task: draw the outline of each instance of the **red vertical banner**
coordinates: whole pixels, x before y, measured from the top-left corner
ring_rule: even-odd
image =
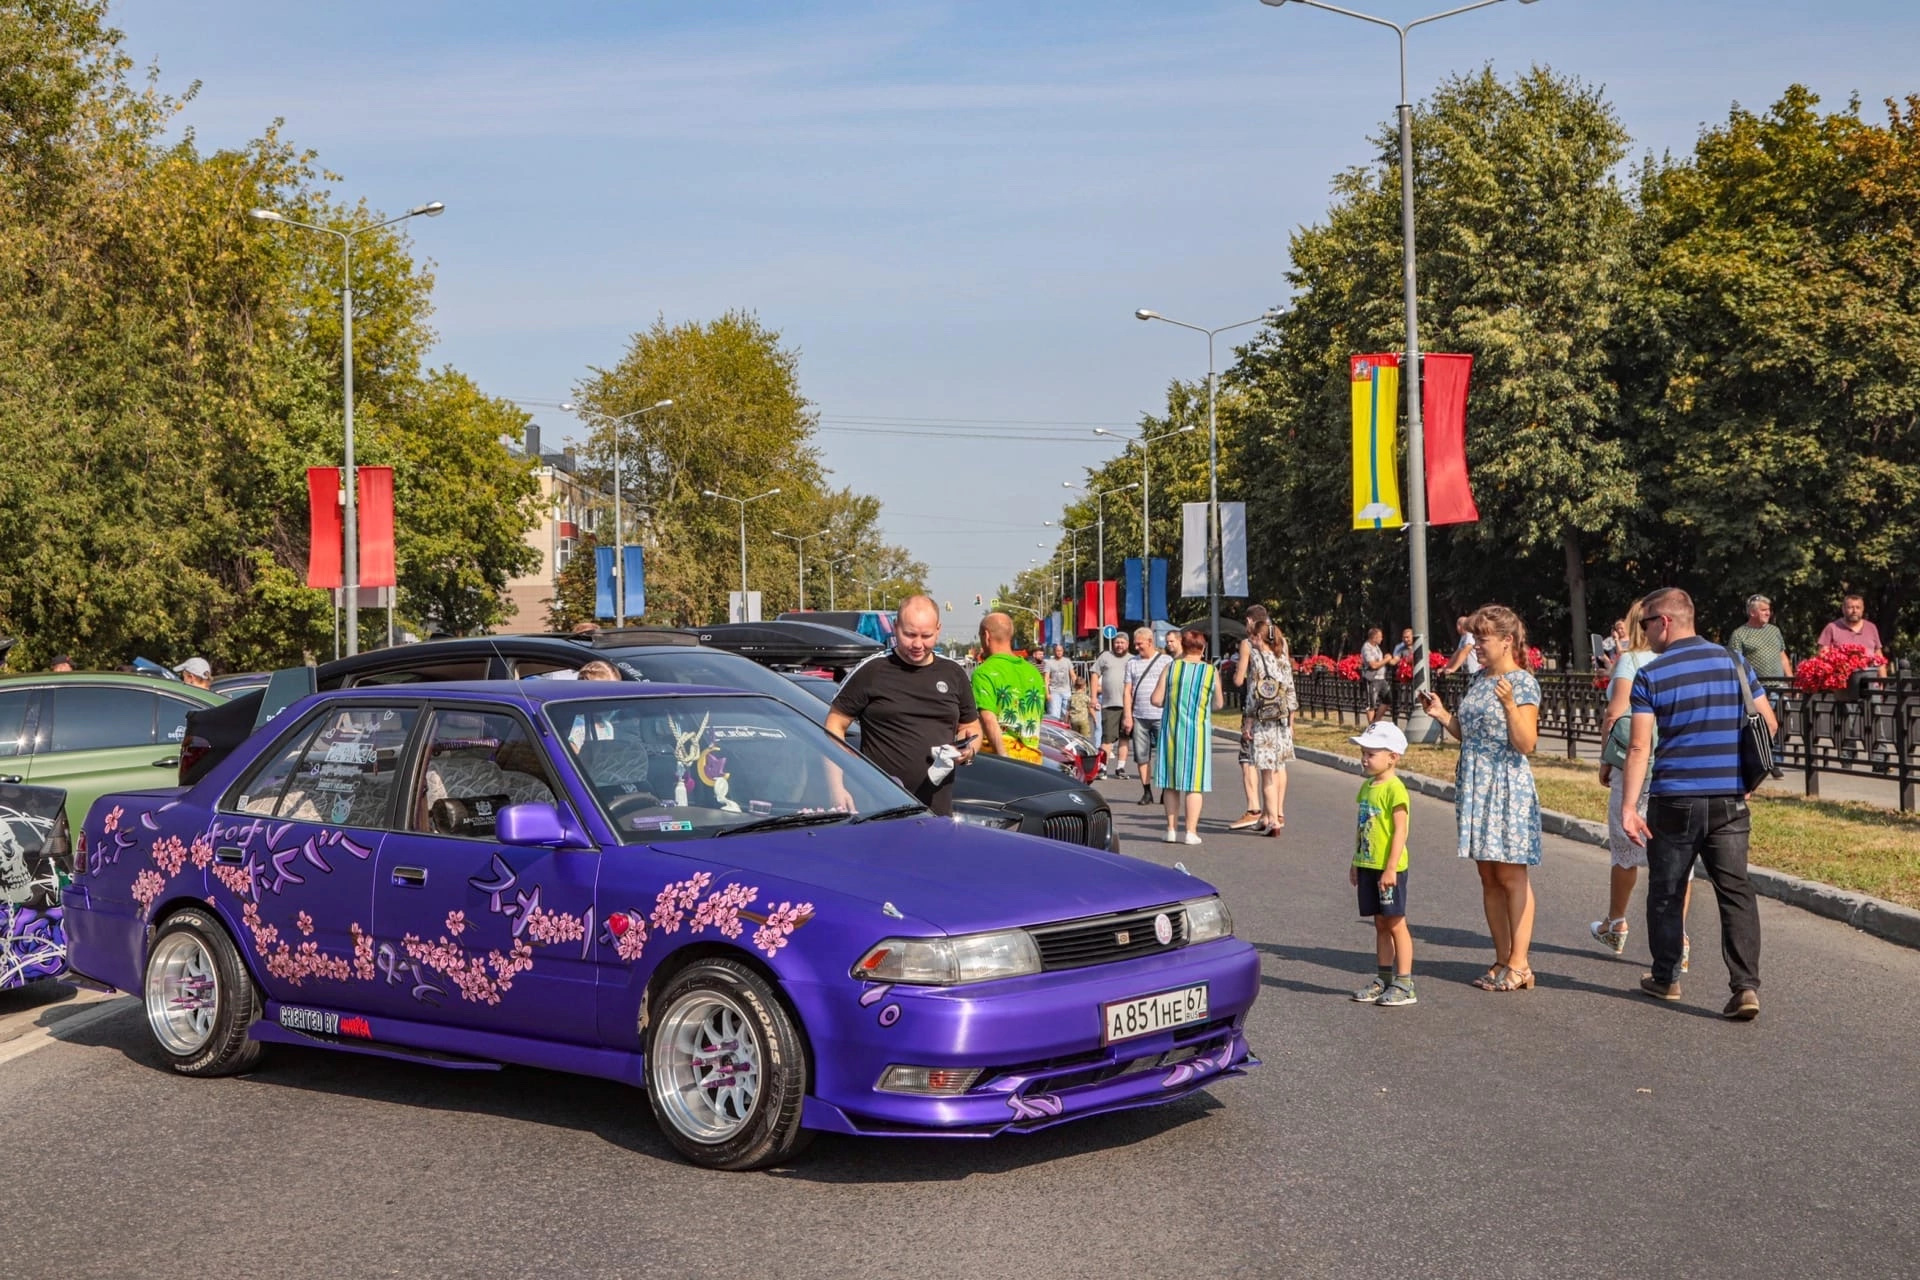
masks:
[[[1103,624],[1118,626],[1120,622],[1118,592],[1119,580],[1089,581],[1081,583],[1081,597],[1075,617],[1079,635],[1095,634]]]
[[[361,467],[356,469],[358,482],[358,567],[359,585],[363,587],[391,587],[396,585],[394,497],[393,471],[391,467]]]
[[[314,467],[308,469],[310,512],[310,547],[307,585],[312,588],[339,588],[342,584],[343,524],[340,496],[340,467]]]
[[[1427,353],[1424,358],[1422,396],[1429,524],[1436,525],[1478,521],[1479,515],[1469,484],[1464,434],[1472,355]]]

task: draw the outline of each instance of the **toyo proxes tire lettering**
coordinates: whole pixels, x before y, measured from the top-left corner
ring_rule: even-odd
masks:
[[[648,1099],[655,1118],[670,1143],[693,1163],[718,1170],[750,1170],[782,1163],[802,1151],[812,1135],[800,1126],[802,1103],[808,1087],[806,1058],[798,1026],[768,981],[751,966],[731,958],[699,960],[673,976],[653,1001],[644,1043]]]
[[[208,1077],[241,1073],[256,1065],[263,1047],[248,1037],[248,1028],[261,1014],[259,992],[225,929],[209,912],[188,906],[169,915],[159,927],[148,955],[142,993],[149,1035],[170,1069],[185,1076]]]

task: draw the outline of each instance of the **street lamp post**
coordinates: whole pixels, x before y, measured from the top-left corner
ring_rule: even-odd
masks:
[[[1411,600],[1411,618],[1417,645],[1424,644],[1432,652],[1428,593],[1426,476],[1419,345],[1413,191],[1414,187],[1410,97],[1407,82],[1407,36],[1413,28],[1502,2],[1498,0],[1479,0],[1402,24],[1316,0],[1291,1],[1390,29],[1397,33],[1399,48],[1400,100],[1397,111],[1401,176],[1405,347],[1404,378],[1406,402],[1409,477],[1406,522]],[[1414,689],[1416,696],[1408,727],[1414,741],[1430,741],[1438,734],[1438,726],[1423,710],[1417,695],[1430,688],[1430,665],[1425,661],[1414,664]],[[1289,0],[1261,0],[1271,7],[1282,7]],[[1537,0],[1519,0],[1524,5]]]
[[[1141,321],[1157,320],[1204,334],[1208,344],[1208,396],[1209,492],[1207,564],[1210,631],[1210,652],[1216,659],[1220,652],[1219,625],[1219,598],[1221,583],[1219,514],[1218,510],[1215,346],[1214,339],[1220,333],[1276,318],[1280,313],[1272,308],[1255,318],[1211,329],[1168,318],[1150,309],[1140,307],[1134,314]]]
[[[747,608],[746,508],[749,504],[779,494],[780,488],[776,487],[762,493],[746,498],[737,498],[709,489],[703,491],[703,496],[735,503],[739,509],[739,532],[741,608],[743,615]]]
[[[624,552],[622,508],[622,466],[619,427],[654,411],[672,406],[674,402],[670,397],[627,414],[613,417],[585,411],[585,416],[591,416],[605,423],[609,428],[612,441],[613,461],[614,537],[613,582],[615,601],[615,627],[624,627]]]
[[[1141,446],[1142,462],[1142,548],[1143,576],[1148,573],[1147,567],[1150,555],[1148,526],[1150,518],[1150,471],[1147,445],[1173,435],[1189,433],[1195,428],[1189,425],[1150,436],[1142,435],[1133,440]],[[1120,439],[1127,439],[1104,427],[1094,428],[1094,434]]]
[[[837,609],[835,594],[835,579],[834,572],[837,566],[851,561],[858,558],[855,554],[850,553],[838,557],[830,558],[827,562],[829,577],[829,612]]]
[[[443,202],[435,201],[414,207],[402,215],[345,231],[298,221],[272,209],[256,208],[249,211],[252,218],[340,239],[343,251],[342,309],[344,446],[343,482],[345,499],[342,570],[346,620],[345,653],[350,656],[359,653],[359,554],[357,520],[357,475],[355,457],[352,320],[353,316],[352,269],[351,247],[358,236],[419,216],[438,217],[445,209]]]
[[[1104,582],[1104,497],[1116,493],[1126,492],[1141,487],[1136,482],[1125,485],[1093,492],[1096,499],[1096,538],[1097,546],[1096,593],[1096,629],[1104,642],[1104,629],[1107,624],[1104,612],[1105,593]],[[1063,487],[1073,488],[1078,487],[1074,481],[1063,482]]]
[[[871,613],[873,606],[873,594],[874,584],[864,579],[849,575],[851,581],[865,588],[866,592],[866,610]]]
[[[791,541],[795,544],[798,558],[798,608],[801,612],[806,610],[804,578],[804,545],[806,541],[829,534],[832,529],[824,529],[808,535],[794,535],[778,531],[772,531],[775,537]]]
[[[1063,521],[1059,527],[1063,533],[1070,537],[1070,553],[1072,565],[1071,590],[1067,593],[1069,600],[1073,601],[1077,610],[1078,604],[1077,596],[1079,583],[1077,560],[1077,538],[1079,534],[1093,530],[1091,526],[1084,526],[1076,528],[1066,526]],[[1049,528],[1054,524],[1050,519],[1042,523]]]

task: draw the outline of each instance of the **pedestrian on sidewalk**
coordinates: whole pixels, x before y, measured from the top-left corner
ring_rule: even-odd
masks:
[[[1151,628],[1142,626],[1133,633],[1135,655],[1126,662],[1122,733],[1130,742],[1133,760],[1142,784],[1141,805],[1153,804],[1152,786],[1154,755],[1160,744],[1164,714],[1151,695],[1175,661],[1166,654],[1156,651]]]
[[[1151,702],[1165,713],[1154,775],[1161,789],[1167,820],[1165,843],[1178,842],[1177,825],[1184,816],[1184,843],[1200,845],[1197,825],[1205,793],[1211,789],[1211,715],[1224,704],[1218,673],[1206,659],[1206,637],[1194,628],[1178,633],[1183,654],[1181,662],[1172,663],[1153,688]]]
[[[1453,655],[1441,673],[1451,675],[1464,668],[1469,676],[1479,674],[1481,664],[1471,626],[1472,617],[1463,615],[1457,619],[1458,642]]]
[[[1239,645],[1232,675],[1232,685],[1240,694],[1242,722],[1238,761],[1241,771],[1246,807],[1241,817],[1229,824],[1230,830],[1244,830],[1261,822],[1263,814],[1260,776],[1251,756],[1252,692],[1248,687],[1248,680],[1254,668],[1255,633],[1267,625],[1269,616],[1265,607],[1254,603],[1247,608],[1244,619],[1245,634]]]
[[[1368,630],[1361,652],[1361,671],[1367,706],[1371,712],[1383,702],[1391,705],[1389,660],[1384,649],[1384,631],[1377,626]],[[1376,713],[1369,718],[1376,720],[1380,718]]]
[[[1098,750],[1094,727],[1096,721],[1085,681],[1077,670],[1071,674],[1071,692],[1069,697],[1067,718],[1070,725],[1075,731],[1095,743],[1096,755]]]
[[[1529,965],[1535,907],[1528,869],[1541,861],[1541,812],[1528,758],[1537,744],[1540,686],[1523,664],[1526,651],[1525,626],[1509,608],[1489,604],[1464,620],[1474,638],[1478,670],[1456,714],[1446,709],[1437,694],[1427,693],[1421,700],[1428,713],[1461,743],[1455,776],[1459,856],[1473,860],[1481,879],[1483,904],[1495,951],[1494,965],[1472,984],[1480,989],[1505,992],[1534,987],[1536,978]]]
[[[1120,730],[1125,704],[1126,665],[1128,660],[1129,638],[1125,632],[1116,632],[1109,649],[1101,653],[1092,665],[1094,688],[1091,696],[1100,710],[1095,726],[1094,743],[1096,750],[1103,742],[1109,745],[1109,755],[1115,764],[1110,772],[1103,767],[1102,776],[1125,777],[1128,743]]]
[[[1793,674],[1793,664],[1779,628],[1772,621],[1771,601],[1767,596],[1755,594],[1746,601],[1747,621],[1731,633],[1727,647],[1742,658],[1764,679],[1790,679]]]
[[[1696,634],[1694,604],[1686,592],[1665,587],[1643,600],[1643,622],[1651,649],[1660,656],[1636,673],[1631,696],[1631,739],[1626,761],[1623,823],[1630,837],[1648,848],[1647,927],[1654,962],[1640,989],[1653,998],[1672,1002],[1682,997],[1678,975],[1684,944],[1683,892],[1697,857],[1712,879],[1721,914],[1722,948],[1732,995],[1722,1014],[1730,1019],[1751,1020],[1759,1014],[1760,919],[1747,865],[1751,821],[1741,777],[1739,741],[1750,704],[1772,732],[1778,727],[1760,679],[1745,662]],[[1645,819],[1636,810],[1643,789],[1651,794]],[[1652,757],[1656,730],[1661,750]]]
[[[1395,768],[1408,746],[1403,732],[1391,722],[1379,722],[1349,740],[1360,747],[1363,782],[1357,795],[1359,810],[1356,848],[1349,871],[1349,882],[1357,888],[1360,916],[1373,919],[1376,933],[1377,974],[1372,981],[1352,994],[1353,1001],[1396,1007],[1417,1003],[1412,976],[1413,945],[1406,915],[1410,797]]]
[[[1881,639],[1876,624],[1866,619],[1864,597],[1858,593],[1850,592],[1843,597],[1842,616],[1826,625],[1818,638],[1818,647],[1822,652],[1847,647],[1861,647],[1879,664],[1873,668],[1873,674],[1884,677],[1889,673]]]
[[[1611,866],[1607,917],[1590,923],[1590,935],[1616,955],[1623,954],[1630,932],[1626,914],[1640,869],[1647,865],[1646,849],[1630,838],[1624,824],[1625,760],[1630,741],[1630,699],[1635,674],[1654,659],[1642,622],[1643,604],[1637,600],[1616,627],[1616,634],[1623,637],[1614,656],[1608,702],[1602,728],[1603,745],[1599,777],[1609,788],[1608,829]],[[1686,973],[1690,963],[1690,941],[1684,934],[1680,970]],[[1683,921],[1690,912],[1691,878],[1682,907]],[[1644,818],[1647,804],[1643,798],[1636,811]]]
[[[1294,758],[1291,717],[1295,701],[1291,663],[1285,636],[1260,608],[1258,620],[1249,609],[1247,667],[1251,678],[1241,680],[1245,688],[1239,758],[1244,775],[1252,778],[1253,807],[1229,828],[1241,831],[1251,826],[1258,835],[1275,837],[1285,825],[1284,802],[1287,763]]]
[[[1073,666],[1065,654],[1063,646],[1057,643],[1051,647],[1051,653],[1043,665],[1048,701],[1047,714],[1049,718],[1060,720],[1067,714],[1072,688]]]
[[[1041,764],[1040,729],[1045,712],[1046,688],[1042,672],[1012,651],[1014,622],[1005,612],[992,612],[980,620],[979,639],[986,656],[974,669],[969,678],[983,736],[982,751],[1033,764]]]

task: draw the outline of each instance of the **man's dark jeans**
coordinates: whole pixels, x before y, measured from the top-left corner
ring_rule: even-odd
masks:
[[[1686,930],[1682,903],[1696,856],[1704,863],[1715,889],[1721,916],[1723,954],[1731,990],[1759,989],[1760,928],[1754,891],[1748,876],[1750,816],[1744,797],[1737,795],[1653,796],[1649,801],[1647,820],[1651,833],[1648,849],[1647,927],[1653,958],[1652,973],[1657,982],[1670,983],[1676,981]]]

